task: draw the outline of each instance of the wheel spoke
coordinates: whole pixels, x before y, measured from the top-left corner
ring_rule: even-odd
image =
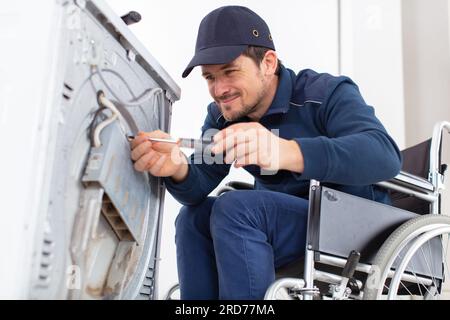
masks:
[[[423,295],[421,288],[421,283],[420,283],[421,281],[417,275],[414,271],[411,271],[414,276],[416,279],[417,280],[416,283],[418,287],[420,294]],[[426,288],[425,284],[424,287]]]
[[[437,288],[436,278],[435,278],[433,270],[436,270],[434,260],[432,254],[433,256],[433,250],[432,252],[431,246],[430,244],[432,239],[430,239],[427,243],[428,245],[430,257],[432,270],[430,270],[431,272],[432,279],[433,285],[434,283]]]
[[[389,288],[385,282],[384,284],[384,288],[388,291],[389,291]]]
[[[412,297],[413,295],[409,289],[404,285],[404,284],[402,280],[400,283],[407,292],[408,290],[408,292]]]
[[[446,238],[447,236],[447,243],[444,256],[443,255],[444,271],[444,278],[445,276],[445,271],[447,271],[450,278],[450,271],[448,267],[448,263],[447,261],[448,255],[448,251],[450,239],[450,237],[447,233]]]
[[[446,279],[446,271],[447,273],[447,279],[450,279],[450,272],[447,259],[448,259],[448,250],[450,239],[449,235],[446,235],[447,239],[447,243],[445,251],[445,255],[443,255],[443,260],[444,268],[443,275],[443,279]]]
[[[435,281],[435,277],[433,276],[433,272],[428,263],[424,253],[423,251],[423,247],[420,247],[420,252],[421,250],[422,255],[427,266],[429,271],[430,271],[430,274],[432,278],[432,282],[437,288],[437,283]],[[426,288],[428,287],[424,285],[424,286],[428,293],[430,293],[430,291]],[[431,251],[432,250],[428,251],[431,252]],[[428,244],[429,246],[429,241]]]

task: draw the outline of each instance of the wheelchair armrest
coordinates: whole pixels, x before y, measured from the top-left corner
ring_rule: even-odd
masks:
[[[226,184],[226,186],[230,187],[236,190],[252,190],[254,189],[254,185],[253,184],[237,181],[231,181]]]
[[[225,186],[218,190],[217,194],[215,195],[219,196],[226,192],[236,190],[253,190],[255,185],[247,183],[238,181],[232,181],[227,183],[226,182]]]
[[[424,200],[431,203],[436,201],[437,195],[433,193],[435,189],[432,183],[427,180],[405,172],[401,172],[401,173],[392,179],[387,181],[383,181],[375,184],[378,186],[380,186],[386,189],[393,190],[409,196],[412,196],[419,199]]]
[[[429,181],[425,179],[415,175],[409,173],[402,170],[399,174],[392,179],[387,182],[389,182],[395,185],[401,186],[415,190],[420,191],[434,191],[434,187],[432,183]]]

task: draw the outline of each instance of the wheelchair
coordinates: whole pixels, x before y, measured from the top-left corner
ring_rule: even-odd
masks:
[[[310,180],[307,236],[304,258],[276,270],[276,279],[268,288],[265,295],[266,300],[284,299],[293,300],[338,300],[351,299],[355,300],[442,299],[445,281],[450,277],[449,265],[450,217],[441,214],[442,194],[447,165],[442,163],[442,150],[443,132],[450,132],[450,122],[443,121],[435,125],[432,138],[402,151],[403,160],[402,171],[391,180],[377,183],[377,187],[387,189],[391,196],[392,206],[358,197],[335,190],[316,180]],[[217,195],[234,190],[253,189],[253,185],[241,182],[230,182],[221,189]],[[177,284],[168,292],[167,299],[178,289]]]

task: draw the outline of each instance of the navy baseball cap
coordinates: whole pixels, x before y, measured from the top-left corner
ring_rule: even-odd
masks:
[[[182,74],[183,78],[187,77],[194,67],[201,65],[224,64],[229,63],[235,59],[249,46],[255,46],[264,47],[275,50],[274,45],[270,31],[266,23],[261,17],[251,10],[242,6],[225,6],[214,10],[204,17],[200,24],[197,39],[194,56]]]

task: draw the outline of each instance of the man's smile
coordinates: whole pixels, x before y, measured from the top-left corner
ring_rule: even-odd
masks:
[[[227,104],[233,101],[239,97],[241,96],[238,94],[233,94],[235,95],[231,95],[220,98],[217,100],[222,104]]]

